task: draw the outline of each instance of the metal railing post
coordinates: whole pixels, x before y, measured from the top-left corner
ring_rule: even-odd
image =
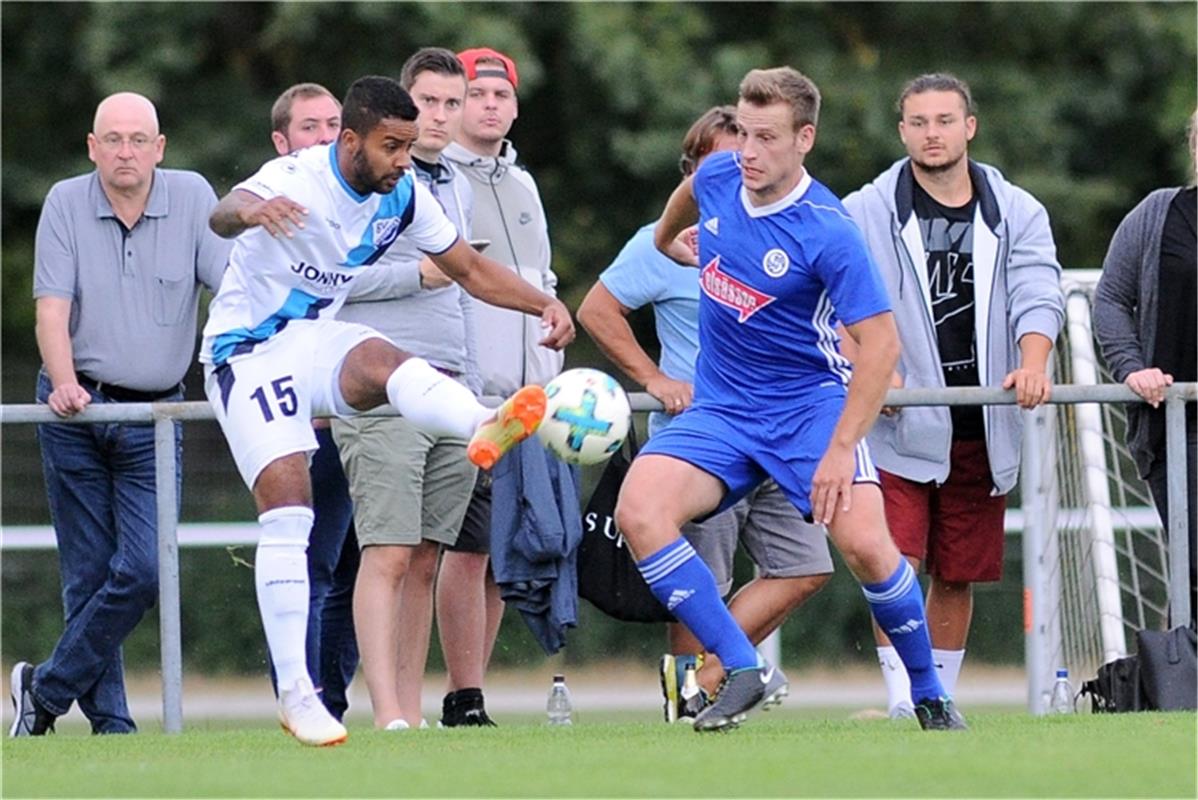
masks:
[[[162,676],[163,728],[166,733],[180,733],[183,728],[182,701],[182,669],[179,570],[177,529],[178,521],[177,474],[175,426],[174,418],[155,415],[155,444],[158,539],[160,651]]]
[[[1043,557],[1045,536],[1044,522],[1047,517],[1044,507],[1043,465],[1048,410],[1042,407],[1031,413],[1030,424],[1025,424],[1021,476],[1021,490],[1024,524],[1022,534],[1023,600],[1023,624],[1025,640],[1025,671],[1027,678],[1027,708],[1029,713],[1036,715],[1045,713],[1042,695],[1046,687],[1044,679],[1047,669],[1045,614],[1045,588]]]
[[[1172,626],[1186,625],[1190,619],[1189,545],[1188,475],[1185,401],[1180,395],[1166,398],[1166,443],[1168,518],[1165,522],[1168,534],[1170,618]]]

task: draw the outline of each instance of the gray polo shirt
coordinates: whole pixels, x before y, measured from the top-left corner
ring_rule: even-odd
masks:
[[[208,228],[208,218],[218,199],[204,177],[190,171],[155,169],[145,212],[131,230],[126,230],[103,192],[97,172],[60,181],[51,188],[41,212],[35,243],[34,298],[59,297],[72,300],[69,328],[76,371],[95,380],[141,391],[161,391],[179,383],[192,362],[195,346],[198,302],[202,285],[216,292],[233,242],[219,238]]]

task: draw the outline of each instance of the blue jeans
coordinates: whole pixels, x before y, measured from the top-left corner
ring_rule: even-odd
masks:
[[[50,657],[35,668],[32,690],[38,703],[55,715],[65,714],[76,701],[96,733],[129,733],[137,730],[127,706],[121,650],[122,643],[156,602],[158,589],[156,484],[153,424],[45,424],[37,426],[51,518],[57,538],[66,626]],[[43,371],[38,377],[37,402],[45,403],[53,387]],[[176,463],[182,464],[182,427],[175,423]],[[91,391],[93,405],[113,402],[102,394]],[[181,468],[177,474],[177,497],[181,495]],[[181,393],[166,399],[181,400]]]
[[[352,505],[338,450],[329,427],[315,430],[319,446],[313,457],[310,470],[315,517],[307,551],[310,593],[306,646],[307,669],[316,686],[320,688],[322,701],[331,714],[341,720],[348,707],[347,689],[355,673],[359,660],[352,610],[353,591],[360,559],[352,518]],[[271,683],[277,683],[272,664]]]

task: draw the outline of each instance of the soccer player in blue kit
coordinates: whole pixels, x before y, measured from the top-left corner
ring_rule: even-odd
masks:
[[[898,355],[898,339],[886,291],[861,235],[833,193],[812,178],[802,164],[815,142],[820,96],[814,83],[791,67],[749,71],[740,86],[737,112],[741,150],[713,154],[672,195],[654,233],[657,247],[683,265],[700,266],[700,340],[693,405],[640,451],[623,485],[615,516],[653,593],[723,664],[727,675],[714,701],[695,718],[696,731],[735,728],[762,699],[777,670],[763,662],[722,602],[710,571],[679,532],[682,523],[729,507],[768,476],[773,478],[801,512],[824,524],[851,571],[858,578],[875,619],[888,634],[910,675],[916,715],[924,729],[964,729],[965,722],[940,684],[933,665],[921,592],[915,573],[893,544],[885,523],[879,480],[864,440],[881,407]],[[853,366],[838,352],[837,322],[842,322],[862,353]],[[698,221],[698,260],[682,232]]]

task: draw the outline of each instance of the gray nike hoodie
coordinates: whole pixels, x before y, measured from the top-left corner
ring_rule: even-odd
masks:
[[[471,183],[474,195],[472,236],[491,241],[485,255],[512,268],[525,281],[552,296],[556,296],[557,277],[550,268],[551,254],[546,218],[537,187],[530,173],[516,163],[516,149],[506,139],[499,157],[481,156],[454,142],[442,153]],[[475,323],[478,339],[477,356],[485,394],[507,396],[526,383],[545,383],[561,371],[565,354],[538,345],[545,333],[538,317],[476,301]]]
[[[1037,332],[1056,342],[1064,317],[1064,300],[1060,284],[1061,272],[1046,210],[1032,195],[1007,181],[998,169],[971,161],[968,165],[977,194],[974,235],[975,328],[979,379],[984,386],[1000,386],[1006,374],[1020,365],[1019,337]],[[913,208],[914,177],[909,159],[901,159],[871,182],[844,199],[844,205],[860,228],[888,288],[901,342],[899,369],[906,387],[942,388],[945,384],[931,312],[932,305],[922,236]],[[948,477],[952,431],[949,407],[907,407],[893,417],[880,417],[867,438],[877,467],[913,481],[943,483]],[[1017,406],[989,406],[984,409],[986,440],[995,494],[1007,494],[1017,482],[1023,419]]]

